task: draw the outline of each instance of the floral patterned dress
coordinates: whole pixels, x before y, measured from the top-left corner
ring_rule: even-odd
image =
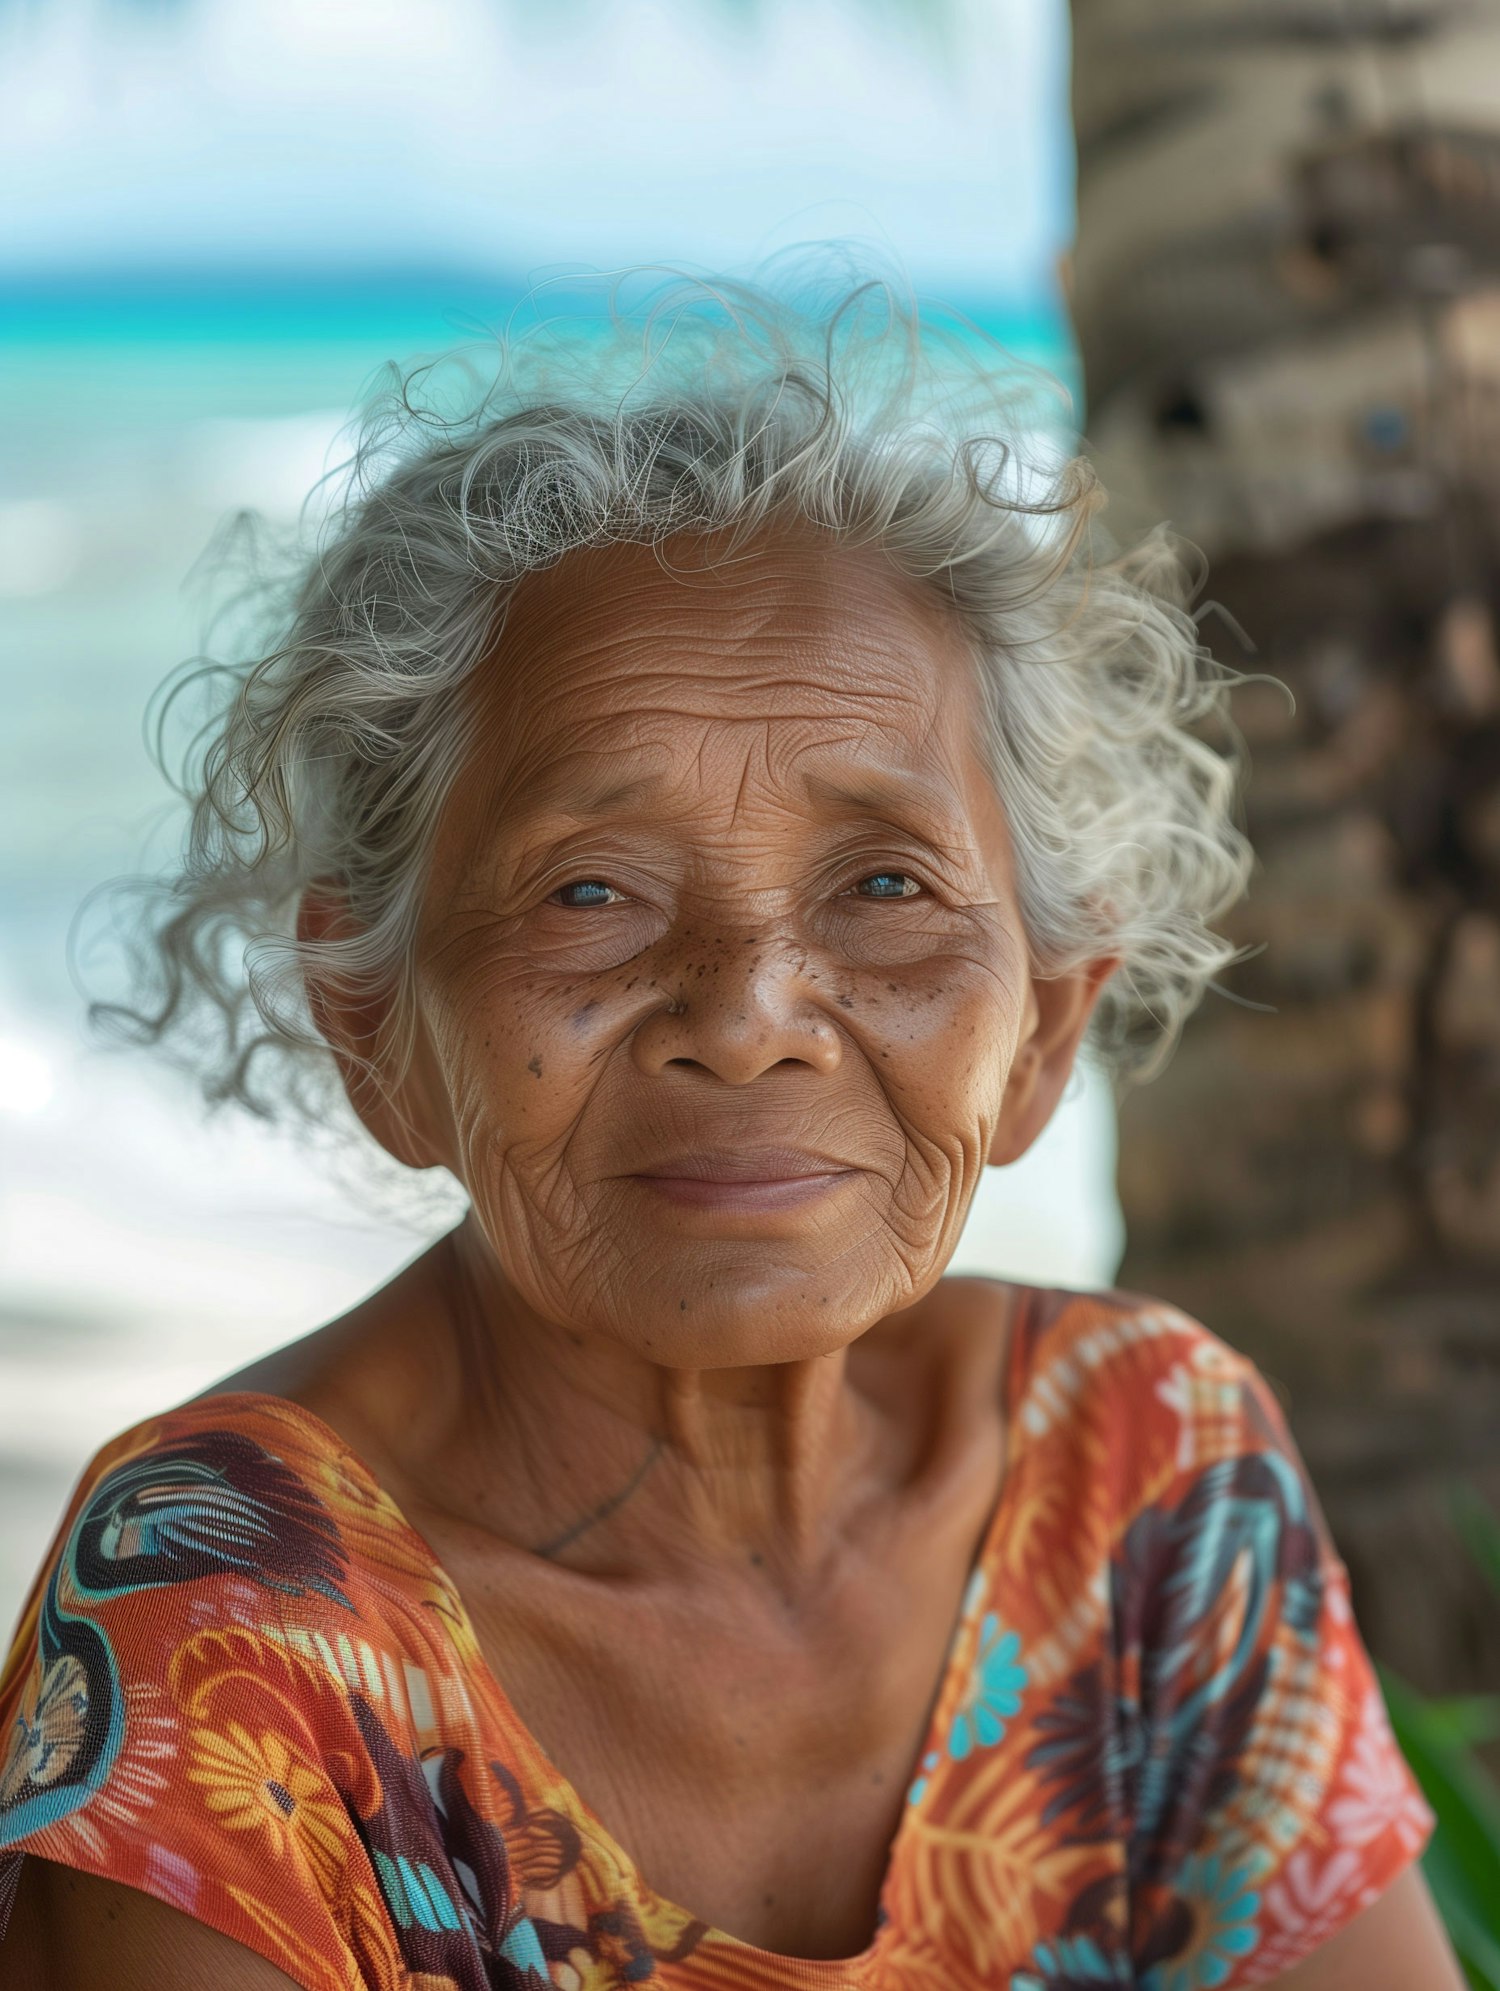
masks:
[[[1141,1295],[1020,1288],[1005,1385],[1010,1447],[1004,1484],[968,1586],[888,1864],[876,1930],[865,1952],[843,1961],[787,1958],[735,1939],[658,1894],[530,1736],[484,1661],[454,1586],[357,1457],[313,1414],[282,1399],[244,1392],[202,1399],[140,1424],[103,1447],[83,1476],[24,1610],[0,1685],[0,1920],[27,1851],[143,1890],[260,1953],[308,1991],[606,1991],[645,1984],[681,1991],[1089,1991],[1106,1986],[1225,1991],[1270,1981],[1337,1931],[1420,1854],[1435,1821],[1395,1746],[1332,1542],[1274,1395],[1255,1367],[1181,1310]]]

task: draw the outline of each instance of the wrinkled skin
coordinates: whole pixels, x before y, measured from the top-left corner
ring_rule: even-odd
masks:
[[[339,1429],[430,1543],[468,1605],[484,1653],[528,1727],[662,1895],[744,1939],[800,1956],[848,1956],[868,1943],[885,1860],[960,1600],[1004,1467],[999,1380],[1013,1288],[941,1277],[983,1166],[1021,1155],[1050,1117],[1112,958],[1051,980],[1031,972],[1003,810],[974,747],[975,668],[943,604],[883,560],[802,534],[772,537],[711,570],[702,543],[588,551],[526,579],[472,688],[473,742],[439,826],[416,952],[414,1053],[405,1071],[384,1049],[385,1007],[313,999],[356,1106],[376,1139],[412,1166],[446,1164],[470,1191],[469,1217],[348,1316],[220,1387],[264,1388],[302,1400]],[[303,934],[334,933],[349,916],[333,891],[311,891],[301,907]],[[759,1180],[685,1183],[710,1163]]]
[[[443,1161],[463,1182],[507,1279],[532,1311],[673,1367],[732,1367],[822,1356],[928,1290],[953,1250],[983,1165],[1015,1158],[1049,1117],[1109,963],[1050,984],[1032,978],[1003,811],[974,749],[974,670],[956,624],[877,554],[783,537],[712,573],[692,541],[670,550],[693,570],[677,579],[645,548],[581,552],[522,585],[503,635],[502,662],[477,679],[476,744],[441,825],[419,947],[420,1050],[405,1135],[376,1130],[413,1160]],[[638,1174],[688,1150],[761,1146],[805,1148],[843,1172],[824,1193],[779,1212],[684,1209],[643,1185]]]

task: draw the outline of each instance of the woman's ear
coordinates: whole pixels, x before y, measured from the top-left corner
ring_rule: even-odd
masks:
[[[1032,977],[1024,1028],[1010,1071],[988,1159],[990,1165],[1002,1166],[1021,1158],[1049,1122],[1071,1072],[1079,1045],[1105,983],[1121,962],[1122,956],[1105,956],[1069,974],[1050,978]]]
[[[445,1159],[432,1138],[431,1075],[415,1054],[399,1078],[391,1066],[394,989],[356,994],[336,980],[304,972],[304,988],[314,1022],[336,1060],[352,1108],[368,1132],[392,1157],[416,1169],[441,1165]],[[340,887],[322,880],[305,888],[299,904],[295,930],[299,943],[324,943],[356,936],[361,930]]]

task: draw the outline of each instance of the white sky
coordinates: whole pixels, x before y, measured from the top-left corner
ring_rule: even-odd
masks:
[[[793,240],[844,234],[887,245],[918,282],[943,282],[957,295],[1030,293],[1048,276],[1070,209],[1063,0],[953,0],[955,50],[947,59],[887,0],[766,0],[749,15],[711,0],[188,0],[151,10],[87,0],[0,9],[0,248],[0,269],[175,264],[540,267],[682,257],[729,267]]]

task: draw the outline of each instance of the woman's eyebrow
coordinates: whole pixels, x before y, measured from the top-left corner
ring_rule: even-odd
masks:
[[[834,809],[879,817],[949,841],[965,820],[947,785],[929,775],[906,774],[894,769],[865,772],[846,780],[812,774],[805,779],[809,795],[821,805]]]
[[[843,778],[806,773],[799,782],[807,799],[824,812],[878,817],[943,843],[961,839],[964,817],[947,784],[927,774],[909,774],[894,769],[861,771]],[[615,770],[597,769],[572,773],[557,771],[512,803],[506,814],[533,825],[545,821],[583,821],[643,806],[660,799],[672,786],[668,770],[656,769],[625,775]]]

